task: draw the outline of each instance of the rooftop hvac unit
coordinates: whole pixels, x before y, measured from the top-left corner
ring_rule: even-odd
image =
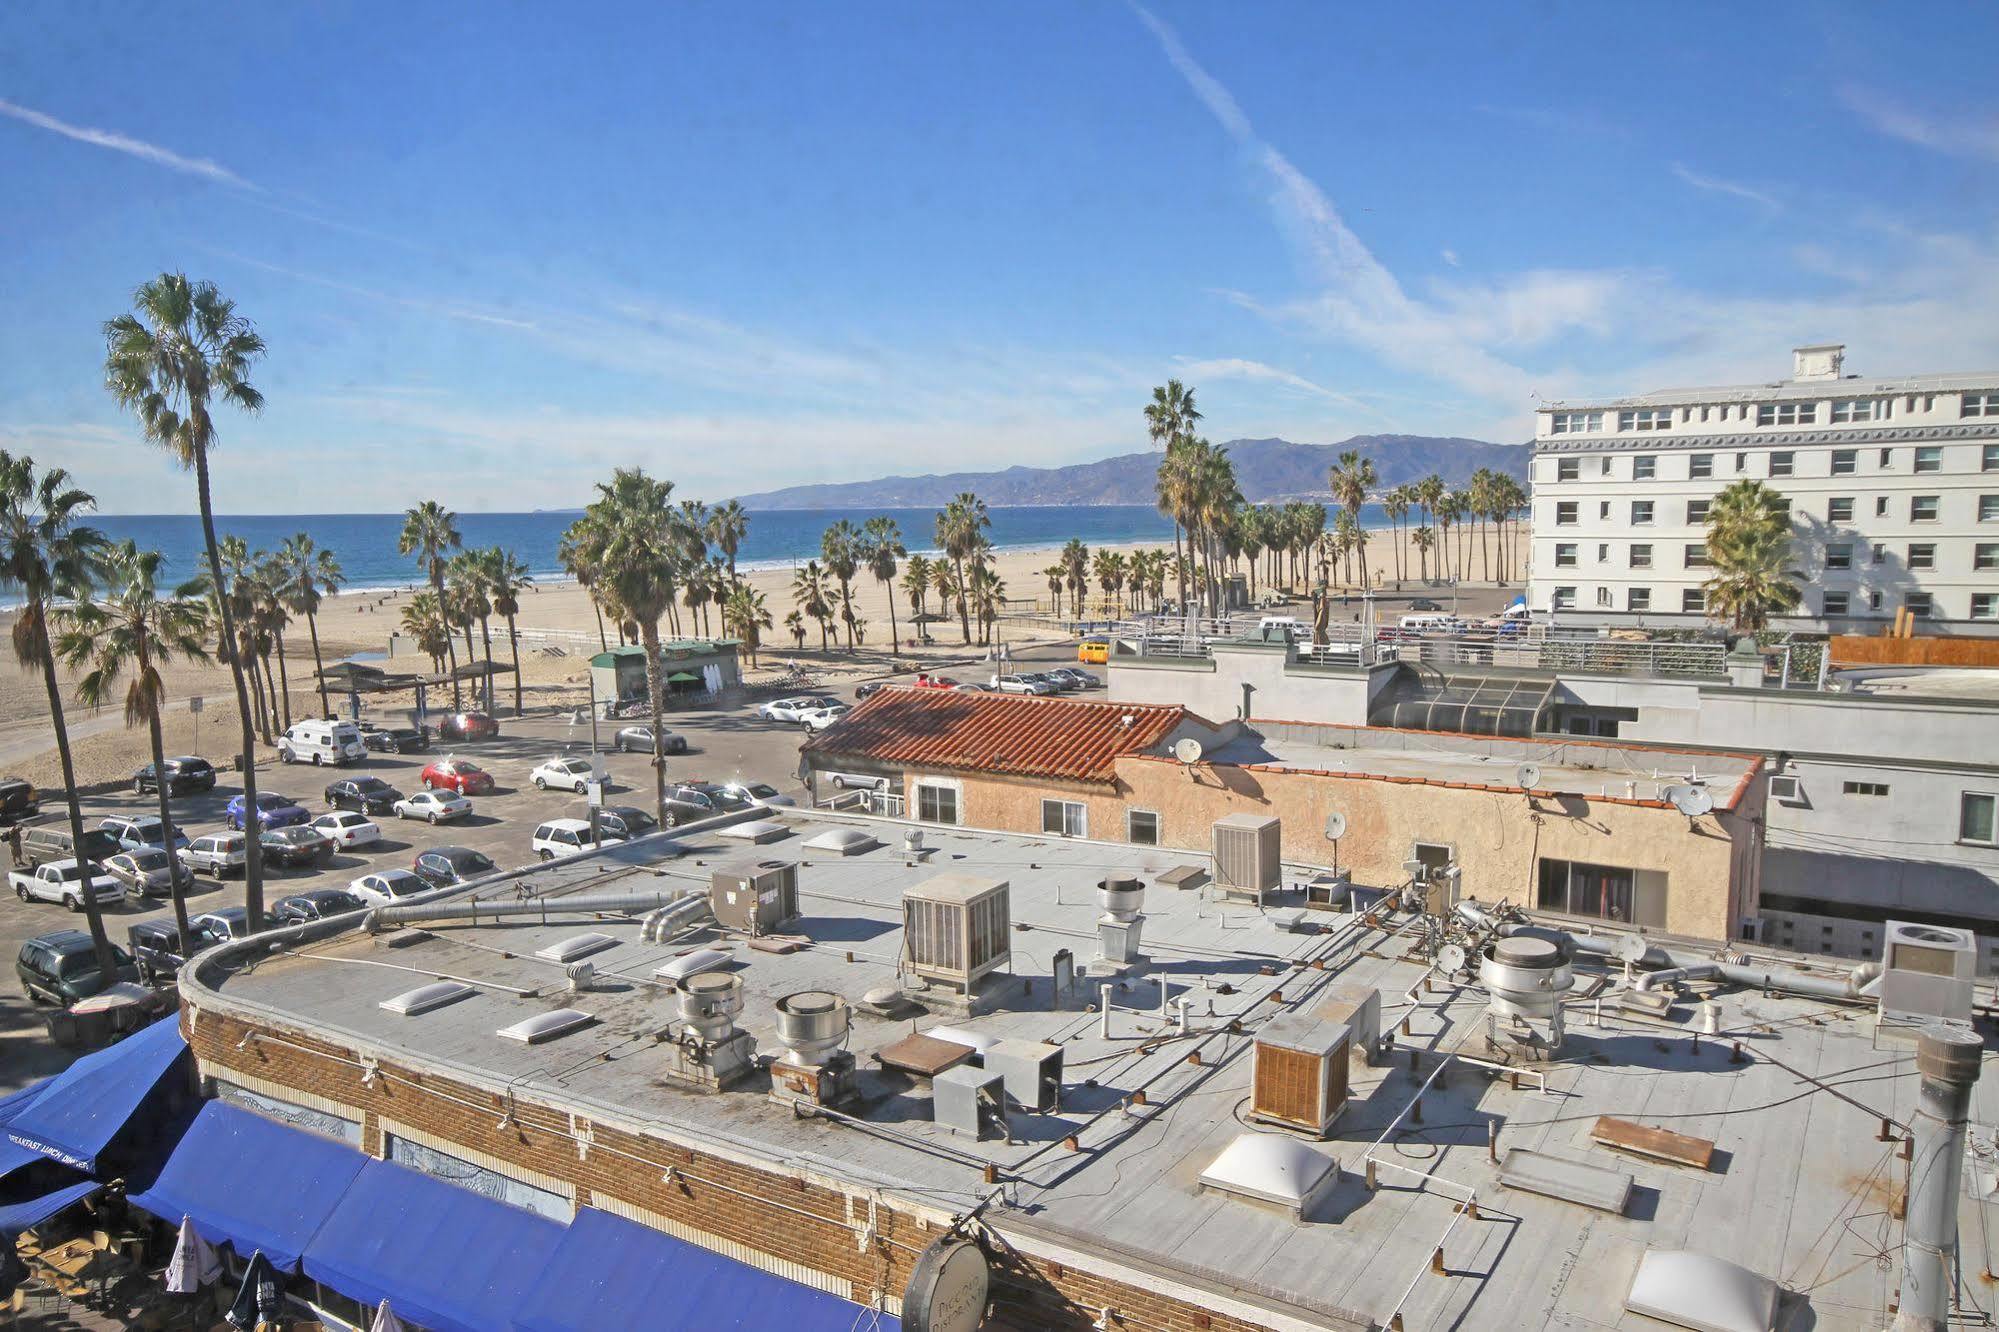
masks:
[[[1889,920],[1885,926],[1883,973],[1879,986],[1879,1016],[1889,1021],[1922,1022],[1939,1019],[1967,1022],[1971,1021],[1977,956],[1977,937],[1968,930]]]
[[[907,970],[926,981],[938,981],[969,992],[980,978],[1010,962],[1010,892],[1008,882],[953,872],[936,876],[905,891],[903,898],[904,924],[904,962]]]
[[[1326,1137],[1349,1097],[1348,1070],[1351,1029],[1345,1024],[1294,1014],[1286,1014],[1269,1020],[1258,1030],[1254,1046],[1250,1118]]]
[[[1281,822],[1277,817],[1240,814],[1217,820],[1212,826],[1213,883],[1223,895],[1245,896],[1260,902],[1264,893],[1276,889],[1280,884],[1281,864],[1280,856]]]
[[[774,931],[780,923],[799,916],[797,863],[785,860],[745,858],[726,864],[711,874],[710,903],[713,916],[721,927],[757,936]]]

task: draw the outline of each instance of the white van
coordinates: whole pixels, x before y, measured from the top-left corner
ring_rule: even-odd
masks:
[[[588,820],[573,818],[561,818],[542,824],[536,829],[531,842],[531,850],[544,861],[590,849],[593,845]],[[606,828],[601,828],[601,840],[606,846],[625,840]]]
[[[1267,615],[1259,620],[1259,633],[1266,635],[1272,629],[1287,629],[1294,639],[1309,639],[1309,630],[1302,621],[1293,616]]]
[[[1400,631],[1407,633],[1432,633],[1448,631],[1457,627],[1459,622],[1453,617],[1447,614],[1413,614],[1401,616],[1399,623]]]
[[[364,761],[366,754],[357,726],[349,722],[320,719],[309,719],[296,722],[278,741],[279,756],[283,763],[309,762],[315,765],[342,765]]]

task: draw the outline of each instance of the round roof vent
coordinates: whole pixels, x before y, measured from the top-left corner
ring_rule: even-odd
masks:
[[[1561,964],[1562,958],[1560,946],[1554,941],[1529,935],[1508,936],[1497,940],[1491,946],[1491,956],[1497,961],[1510,966],[1537,969],[1551,969]]]

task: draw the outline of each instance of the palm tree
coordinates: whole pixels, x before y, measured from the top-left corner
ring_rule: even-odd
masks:
[[[739,585],[736,569],[737,554],[747,533],[748,513],[737,500],[730,499],[717,506],[709,513],[706,532],[707,540],[720,552],[726,567],[728,581],[732,589]]]
[[[891,616],[891,655],[899,656],[899,632],[895,611],[894,581],[898,572],[898,561],[907,555],[898,524],[886,515],[869,518],[862,526],[859,547],[862,562],[877,581],[887,589],[887,599]]]
[[[163,844],[172,857],[175,841],[161,725],[165,688],[159,668],[177,658],[206,662],[209,603],[201,577],[164,592],[157,581],[165,557],[157,551],[142,551],[129,539],[106,552],[103,559],[104,600],[81,600],[58,618],[64,627],[56,642],[56,653],[73,668],[89,668],[76,687],[79,700],[94,710],[111,698],[120,680],[129,674],[123,697],[126,726],[148,726]],[[176,925],[183,941],[191,937],[183,883],[177,864],[170,879]]]
[[[1117,614],[1121,618],[1122,604],[1121,594],[1125,577],[1125,561],[1121,554],[1101,548],[1094,553],[1092,571],[1104,595],[1106,605],[1110,605],[1113,595],[1118,595]]]
[[[264,655],[266,684],[271,682],[268,664],[270,652],[275,649],[278,665],[277,685],[282,690],[282,728],[288,732],[291,726],[289,679],[283,636],[284,629],[291,623],[288,597],[290,571],[282,557],[261,550],[256,553],[253,586],[254,607],[253,616],[258,628],[260,652]],[[277,697],[274,693],[273,714],[275,720],[279,712]]]
[[[738,637],[747,650],[751,667],[756,666],[762,631],[772,627],[772,619],[763,594],[746,584],[737,583],[727,593],[722,606],[722,615],[725,631]]]
[[[1063,597],[1067,576],[1067,568],[1059,562],[1049,566],[1042,571],[1051,593],[1053,614],[1059,617],[1062,610]]]
[[[1144,409],[1149,440],[1169,455],[1176,443],[1191,436],[1194,426],[1203,418],[1195,404],[1194,391],[1185,387],[1176,379],[1170,379],[1167,384],[1154,389],[1152,400]],[[1182,523],[1178,509],[1168,505],[1166,491],[1162,488],[1159,496],[1160,508],[1175,520],[1175,554],[1179,554],[1182,547]],[[1184,578],[1178,590],[1183,608],[1187,597]]]
[[[966,613],[964,594],[965,585],[949,560],[937,560],[932,562],[931,570],[932,586],[940,601],[940,613],[948,617],[954,603],[958,606],[961,616]],[[969,643],[969,630],[965,639]]]
[[[474,622],[478,625],[484,645],[485,668],[481,706],[492,709],[492,660],[489,625],[493,608],[488,591],[487,551],[477,548],[462,550],[452,558],[447,569],[447,576],[465,637],[469,662],[477,657],[471,631]]]
[[[332,551],[319,548],[308,533],[300,532],[282,544],[279,555],[290,575],[288,598],[291,610],[307,618],[323,715],[331,717],[332,711],[323,674],[324,666],[316,630],[316,615],[325,597],[336,592],[345,580],[343,571]]]
[[[855,649],[854,622],[851,593],[851,585],[859,570],[862,553],[860,532],[851,521],[843,519],[829,526],[822,535],[822,556],[826,571],[837,581],[840,616],[846,627],[849,651]]]
[[[1192,506],[1188,530],[1191,545],[1198,533],[1209,615],[1221,614],[1221,584],[1218,570],[1228,523],[1242,501],[1227,448],[1211,445],[1207,440],[1196,438],[1185,445],[1192,467]]]
[[[1710,613],[1726,617],[1731,627],[1741,633],[1767,629],[1770,613],[1791,611],[1800,604],[1802,572],[1785,567],[1791,555],[1791,535],[1787,503],[1780,494],[1756,480],[1745,479],[1731,484],[1717,494],[1707,516],[1706,554],[1713,572],[1703,586]]]
[[[787,631],[794,638],[797,650],[802,651],[807,631],[804,622],[805,616],[798,610],[792,610],[785,615],[784,624]]]
[[[86,597],[98,575],[105,538],[95,529],[81,525],[78,519],[95,506],[94,496],[71,486],[68,472],[54,467],[37,474],[31,458],[0,451],[0,579],[12,586],[21,602],[10,635],[18,665],[41,673],[57,747],[82,890],[81,896],[101,977],[116,977],[115,960],[91,884],[96,875],[88,853],[73,759],[56,671],[57,656],[50,623],[58,602]]]
[[[689,630],[706,629],[706,607],[717,596],[717,589],[708,564],[704,562],[690,565],[684,574],[679,601],[689,610]],[[697,615],[702,618],[697,622]]]
[[[441,671],[450,642],[450,628],[445,619],[441,603],[433,591],[414,594],[402,608],[400,620],[402,630],[410,636],[419,650],[431,660],[434,671]]]
[[[136,414],[146,440],[167,450],[182,467],[194,470],[209,576],[219,589],[222,576],[211,498],[209,455],[216,441],[211,398],[253,414],[262,409],[263,396],[247,379],[251,365],[265,353],[265,342],[210,282],[190,282],[184,274],[162,274],[134,292],[134,313],[117,315],[102,326],[107,341],[106,386],[122,407]],[[231,654],[231,671],[239,717],[243,798],[250,807],[255,805],[254,734],[248,687],[240,657]],[[257,838],[247,838],[245,873],[246,930],[254,934],[263,928],[262,855]],[[237,635],[226,599],[221,604],[221,639],[232,643]]]
[[[1428,525],[1416,527],[1410,534],[1410,540],[1419,555],[1419,561],[1427,561],[1428,554],[1435,547],[1436,531]]]
[[[403,556],[414,556],[428,579],[441,609],[449,622],[448,600],[445,590],[445,576],[451,553],[462,547],[462,538],[456,524],[456,516],[433,500],[426,500],[405,512],[405,522],[399,536],[398,549]],[[446,658],[450,668],[454,711],[462,707],[454,645],[446,634]]]
[[[1060,552],[1060,559],[1065,571],[1065,582],[1071,594],[1072,612],[1078,619],[1084,614],[1084,596],[1087,590],[1090,553],[1086,545],[1079,538],[1070,538]]]
[[[259,672],[257,645],[260,631],[255,620],[257,598],[255,594],[256,561],[244,539],[231,535],[218,542],[217,564],[223,571],[220,583],[211,580],[209,591],[215,602],[218,622],[234,625],[233,635],[225,630],[218,637],[220,652],[233,663],[242,663],[248,674],[248,685],[254,712],[254,726],[268,746],[271,740],[264,685]]]
[[[1398,485],[1387,492],[1383,499],[1384,511],[1390,519],[1395,535],[1394,555],[1398,582],[1406,576],[1405,569],[1403,523],[1411,507],[1412,497],[1408,485]]]
[[[913,616],[921,616],[925,610],[932,575],[933,563],[927,556],[917,554],[910,556],[903,572],[901,583]],[[919,638],[922,636],[919,625]]]
[[[1427,525],[1438,526],[1438,511],[1446,493],[1445,483],[1439,474],[1431,473],[1415,484],[1415,494],[1423,512],[1422,516]],[[1426,567],[1423,576],[1426,582],[1430,576]]]
[[[1196,487],[1198,460],[1194,452],[1192,436],[1182,434],[1169,441],[1156,473],[1155,496],[1158,509],[1172,518],[1175,524],[1175,566],[1180,604],[1183,614],[1187,608],[1187,566],[1193,563],[1193,532],[1188,525],[1197,502]],[[1186,552],[1183,557],[1181,533],[1186,528]]]
[[[520,610],[520,594],[534,582],[528,566],[510,550],[496,546],[488,552],[486,569],[494,612],[505,618],[513,668],[517,717],[523,714],[523,686],[520,670],[516,618]]]
[[[984,534],[990,527],[990,518],[986,504],[971,492],[961,492],[937,515],[935,533],[938,545],[955,568],[957,585],[960,593],[957,598],[964,644],[970,645],[971,639],[968,603],[964,592],[968,586],[965,573],[965,562],[984,541]]]
[[[1351,531],[1361,532],[1360,513],[1379,478],[1373,461],[1354,449],[1340,454],[1330,476],[1331,493],[1351,518]],[[1365,588],[1369,583],[1364,536],[1356,536],[1356,542],[1359,558],[1361,585]]]
[[[981,626],[981,643],[990,643],[993,629],[1006,599],[1005,582],[982,560],[972,567],[969,599]]]
[[[1451,531],[1462,517],[1457,491],[1447,491],[1438,498],[1433,510],[1439,532],[1439,576],[1447,581],[1456,576],[1452,552]]]
[[[804,567],[795,571],[792,587],[793,599],[804,615],[818,623],[822,638],[822,653],[830,651],[829,632],[832,616],[825,572],[817,562],[809,560]]]
[[[636,621],[644,651],[653,726],[653,765],[656,789],[656,818],[663,827],[667,822],[663,708],[659,624],[674,596],[668,570],[680,537],[670,499],[674,483],[650,477],[642,468],[618,468],[611,482],[597,484],[599,497],[585,509],[597,534],[594,552],[601,580],[622,615]]]
[[[564,531],[558,543],[557,558],[563,569],[585,591],[591,602],[600,636],[600,649],[609,650],[605,629],[602,603],[595,589],[594,567],[588,555],[591,538],[586,519],[579,519]]]

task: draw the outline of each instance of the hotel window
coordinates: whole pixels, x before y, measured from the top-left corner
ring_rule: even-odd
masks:
[[[1734,456],[1734,471],[1739,474],[1746,471],[1748,454],[1745,452],[1737,452]]]
[[[1599,519],[1607,521],[1611,518],[1611,502],[1607,500],[1599,502]]]
[[[1886,517],[1889,511],[1889,497],[1885,496],[1876,497],[1875,510],[1875,517]]]
[[[1965,418],[1982,417],[1999,417],[1999,393],[1988,392],[1979,394],[1968,393],[1962,396],[1960,415]]]
[[[1849,543],[1830,544],[1826,550],[1825,566],[1827,570],[1846,570],[1852,568],[1852,549]]]
[[[1981,470],[1986,472],[1999,471],[1999,444],[1988,443],[1982,446]]]
[[[1854,510],[1854,500],[1850,497],[1835,497],[1828,500],[1828,520],[1832,522],[1847,522],[1853,520]]]
[[[959,823],[959,809],[958,792],[955,788],[920,782],[917,785],[917,805],[916,816],[920,821],[955,825]]]
[[[1922,593],[1910,593],[1904,597],[1904,606],[1912,616],[1923,618],[1933,617],[1934,612],[1934,603],[1932,594]]]
[[[1600,476],[1607,476],[1611,475],[1613,469],[1612,460],[1609,456],[1601,456],[1598,461],[1598,470]]]
[[[1596,558],[1598,563],[1607,563],[1610,557],[1610,543],[1599,543]]]
[[[1913,496],[1911,500],[1910,517],[1912,521],[1936,521],[1938,517],[1938,508],[1939,500],[1937,496]]]
[[[1694,454],[1689,456],[1689,478],[1694,479],[1710,478],[1713,473],[1713,454]]]
[[[1869,609],[1875,611],[1879,611],[1882,606],[1882,593],[1877,589],[1869,592],[1868,597]]]
[[[1608,609],[1614,606],[1612,589],[1605,587],[1597,587],[1596,592],[1596,605],[1600,608]]]
[[[1557,481],[1573,481],[1579,479],[1580,471],[1580,459],[1574,458],[1562,458],[1557,460]]]
[[[1991,846],[1999,841],[1999,794],[1974,792],[1966,792],[1961,795],[1958,841]]]
[[[1700,525],[1706,522],[1711,502],[1707,500],[1694,500],[1687,503],[1686,512],[1686,520],[1689,525]]]
[[[1650,608],[1650,592],[1649,588],[1636,587],[1628,590],[1627,599],[1627,610],[1631,612],[1647,612]]]
[[[1999,571],[1999,543],[1986,542],[1974,545],[1974,571]]]
[[[1886,560],[1886,543],[1876,542],[1871,545],[1871,563],[1878,566]]]
[[[1630,522],[1634,525],[1651,525],[1654,520],[1654,501],[1636,501],[1632,502]]]
[[[1999,522],[1999,494],[1984,494],[1979,497],[1978,508],[1978,521],[1982,523]]]
[[[1831,475],[1854,475],[1857,467],[1857,450],[1835,450],[1831,456]]]
[[[1600,412],[1558,412],[1552,414],[1550,433],[1555,434],[1590,433],[1600,433],[1603,428],[1604,413]]]
[[[1833,423],[1855,423],[1886,419],[1888,414],[1888,400],[1860,399],[1848,399],[1833,402],[1831,408],[1831,419]]]
[[[1682,590],[1682,613],[1705,613],[1705,595],[1702,589],[1696,588],[1687,588]]]
[[[1578,546],[1574,543],[1558,543],[1555,547],[1555,566],[1559,568],[1575,568],[1578,563]]]
[[[1557,502],[1556,509],[1556,525],[1573,525],[1577,522],[1578,512],[1578,504],[1574,501]]]
[[[1890,792],[1889,784],[1883,783],[1860,781],[1848,781],[1843,783],[1843,791],[1844,795],[1876,798],[1887,797]]]
[[[1684,560],[1686,568],[1709,568],[1709,562],[1706,548],[1704,544],[1690,543],[1684,546]]]
[[[1158,812],[1132,809],[1127,812],[1127,839],[1130,843],[1155,846],[1160,844],[1160,817]]]
[[[1941,471],[1942,451],[1940,447],[1934,446],[1917,447],[1914,451],[1913,472],[1918,473],[1935,473]]]
[[[1551,608],[1555,610],[1572,610],[1575,605],[1576,588],[1571,586],[1553,588],[1551,603]]]
[[[1892,449],[1888,448],[1882,448],[1879,452],[1878,464],[1881,469],[1887,469],[1891,466],[1892,460]]]
[[[1984,620],[1999,618],[1999,594],[1991,593],[1974,593],[1971,598],[1970,607],[1970,618]]]
[[[1656,458],[1648,456],[1633,458],[1633,480],[1651,480],[1656,478]]]
[[[1662,431],[1671,429],[1672,417],[1670,409],[1643,409],[1619,412],[1619,431]]]
[[[1759,405],[1757,409],[1757,425],[1762,426],[1788,426],[1816,423],[1817,403],[1784,403]]]
[[[1652,546],[1648,544],[1635,544],[1630,547],[1630,568],[1652,568]]]
[[[1041,831],[1045,834],[1052,834],[1067,837],[1087,837],[1087,808],[1079,802],[1044,799],[1041,803]]]
[[[1770,470],[1769,474],[1773,477],[1782,476],[1788,477],[1794,474],[1795,454],[1789,451],[1772,452],[1770,456]]]
[[[1844,592],[1825,592],[1822,597],[1822,615],[1829,617],[1846,616],[1849,612],[1849,594]]]
[[[1907,567],[1913,570],[1929,570],[1935,568],[1935,545],[1931,543],[1913,543],[1908,547]]]

